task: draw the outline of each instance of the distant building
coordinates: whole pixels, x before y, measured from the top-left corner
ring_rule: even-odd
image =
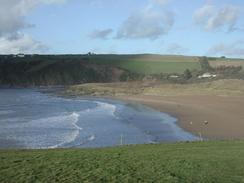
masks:
[[[25,54],[19,54],[15,55],[15,57],[24,58],[25,56]]]
[[[96,54],[92,52],[88,52],[87,54],[88,56],[95,55],[96,55]]]
[[[204,73],[204,74],[197,77],[200,79],[209,78],[213,78],[217,77],[217,75],[209,73]]]
[[[171,75],[168,77],[173,78],[179,78],[179,76],[177,75]]]

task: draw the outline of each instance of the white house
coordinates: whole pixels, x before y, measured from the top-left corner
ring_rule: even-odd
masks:
[[[173,78],[179,78],[179,76],[177,75],[171,75],[168,77]]]
[[[25,54],[17,54],[16,57],[23,58],[25,57]]]
[[[197,77],[200,79],[209,78],[213,78],[217,77],[217,75],[209,73],[204,73],[204,74]]]

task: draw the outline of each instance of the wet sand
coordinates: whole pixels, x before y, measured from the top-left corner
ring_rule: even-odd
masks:
[[[165,112],[179,119],[179,125],[185,130],[192,133],[192,134],[199,135],[200,132],[203,137],[210,139],[244,139],[244,96],[171,96],[158,96],[138,95],[133,96],[127,96],[111,97],[118,99],[131,102],[137,102],[149,106],[162,112]]]

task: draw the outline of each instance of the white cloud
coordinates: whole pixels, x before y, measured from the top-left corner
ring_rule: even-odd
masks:
[[[152,0],[152,3],[158,4],[159,5],[164,6],[171,2],[171,0]]]
[[[29,12],[39,5],[42,4],[63,3],[67,1],[65,0],[0,0],[0,45],[0,51],[2,54],[5,53],[12,53],[12,52],[16,53],[16,51],[27,51],[27,47],[28,48],[33,51],[37,48],[41,48],[42,47],[40,43],[39,42],[34,40],[29,36],[25,34],[23,35],[20,33],[23,29],[31,27],[35,26],[34,25],[27,22],[26,22],[25,18]],[[32,49],[30,45],[32,45]]]
[[[64,0],[0,0],[0,36],[4,36],[3,35],[15,33],[22,29],[33,26],[25,21],[25,17],[33,8],[42,3],[48,4],[55,3],[63,3],[66,1]]]
[[[222,56],[226,56],[243,57],[244,55],[244,42],[243,40],[239,40],[231,43],[219,43],[215,45],[209,49],[207,54],[209,55]]]
[[[58,2],[58,4],[62,4],[68,1],[69,0],[39,0],[41,2],[48,4],[55,4],[53,3],[57,4]],[[38,0],[37,0],[37,1],[38,1]]]
[[[229,32],[233,31],[236,29],[236,25],[241,13],[239,7],[234,6],[230,5],[219,8],[216,7],[212,5],[205,5],[199,9],[195,11],[194,18],[195,23],[199,25],[205,29],[207,31],[226,30]]]
[[[188,49],[184,47],[177,43],[173,43],[171,44],[167,47],[166,52],[169,54],[182,54],[187,52],[188,50]]]
[[[110,36],[113,32],[113,30],[111,29],[105,29],[103,30],[95,30],[90,34],[90,38],[95,39],[107,39],[109,35]]]
[[[120,26],[116,32],[115,39],[149,39],[153,40],[157,39],[166,34],[170,31],[174,23],[174,13],[168,10],[164,7],[173,0],[147,0],[147,3],[144,8],[136,12],[131,14]],[[113,29],[108,28],[103,30],[95,30],[90,33],[89,37],[93,39],[108,39],[111,34],[113,33]],[[94,0],[90,3],[96,3],[101,2],[101,0]]]
[[[206,23],[206,20],[207,22],[209,18],[214,15],[215,11],[215,7],[211,5],[206,5],[196,11],[194,15],[195,22],[201,24],[199,23],[204,23],[202,24]]]
[[[148,38],[152,40],[156,39],[168,33],[172,27],[174,23],[174,13],[166,10],[164,9],[157,10],[153,7],[150,6],[139,12],[133,14],[128,17],[121,26],[117,33],[117,38],[135,39],[139,39]]]
[[[4,37],[0,38],[0,54],[8,54],[27,53],[41,53],[46,52],[48,48],[45,45],[38,41],[31,39],[33,38],[26,34],[20,34],[14,39],[9,39]]]
[[[7,34],[13,34],[17,32],[19,30],[30,26],[31,25],[26,22],[25,23],[24,16],[25,16],[27,11],[32,8],[32,4],[26,4],[25,1],[12,0],[8,1],[1,0],[0,3],[0,36],[3,36]]]

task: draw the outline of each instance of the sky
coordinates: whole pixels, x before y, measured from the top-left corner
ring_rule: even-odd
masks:
[[[0,0],[0,54],[15,54],[19,53],[34,54],[82,54],[90,52],[108,54],[137,54],[142,53],[163,54],[221,56],[244,58],[244,0],[122,0],[16,0]]]

